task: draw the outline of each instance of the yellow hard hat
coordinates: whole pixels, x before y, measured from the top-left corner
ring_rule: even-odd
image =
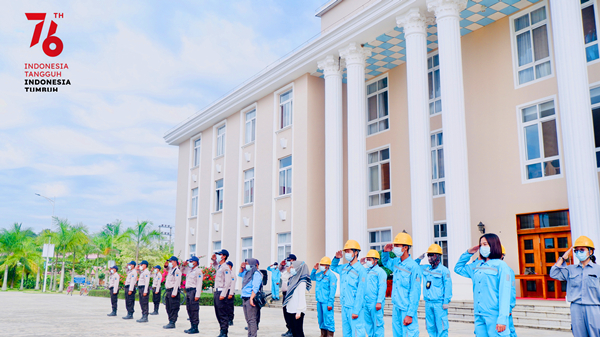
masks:
[[[379,252],[373,249],[372,249],[370,250],[369,250],[366,256],[368,258],[375,258],[380,259],[380,255]]]
[[[437,244],[433,244],[428,248],[427,253],[433,253],[443,255],[442,247]]]
[[[360,246],[358,242],[354,240],[348,240],[345,244],[343,250],[352,249],[361,250]]]
[[[580,236],[575,242],[573,246],[576,247],[586,247],[590,248],[595,249],[594,244],[591,239],[585,236]]]
[[[332,262],[330,258],[326,256],[322,258],[319,263],[321,265],[331,265],[331,261]]]
[[[502,245],[501,244],[502,251],[502,255],[506,255],[506,251],[504,246]]]
[[[412,239],[410,235],[406,233],[398,233],[394,239],[393,244],[399,244],[403,245],[412,246]]]

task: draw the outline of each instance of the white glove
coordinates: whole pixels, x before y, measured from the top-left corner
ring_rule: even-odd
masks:
[[[443,304],[442,308],[444,309],[442,310],[447,310],[449,308],[449,304]]]

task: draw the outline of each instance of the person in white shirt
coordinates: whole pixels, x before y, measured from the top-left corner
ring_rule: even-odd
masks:
[[[287,269],[291,276],[288,285],[288,289],[283,304],[287,317],[286,321],[290,323],[291,332],[293,337],[304,337],[303,326],[303,321],[307,307],[305,293],[310,290],[312,286],[309,269],[303,261],[292,261]]]

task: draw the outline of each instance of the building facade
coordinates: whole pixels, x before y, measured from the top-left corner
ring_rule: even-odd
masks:
[[[600,141],[600,66],[597,33],[598,13],[597,0],[331,0],[316,12],[322,23],[321,35],[290,56],[267,68],[221,99],[167,132],[164,140],[179,147],[175,250],[180,256],[209,255],[224,247],[237,267],[247,256],[258,258],[265,267],[292,252],[312,266],[324,255],[333,256],[347,238],[357,240],[365,252],[369,248],[380,249],[402,230],[413,236],[412,255],[419,256],[435,241],[444,248],[444,263],[452,269],[461,254],[477,243],[482,231],[498,234],[507,250],[506,261],[519,277],[518,291],[521,296],[541,297],[544,287],[548,297],[564,297],[564,287],[547,277],[550,267],[580,234],[600,241],[600,199],[598,176]],[[470,298],[470,281],[454,274],[455,299]]]

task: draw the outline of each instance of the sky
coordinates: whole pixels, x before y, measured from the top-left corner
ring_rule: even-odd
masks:
[[[35,193],[55,200],[54,215],[87,226],[91,232],[97,232],[106,224],[120,218],[127,227],[145,220],[158,224],[174,225],[177,171],[177,148],[166,144],[163,137],[166,131],[205,107],[272,63],[320,33],[320,21],[313,13],[327,0],[295,0],[97,1],[4,1],[0,15],[0,228],[7,228],[16,222],[37,232],[51,227],[52,203]],[[61,78],[70,80],[71,86],[60,86],[58,93],[26,93],[25,63],[66,63],[70,69],[61,71]],[[41,46],[48,34],[52,20],[57,24],[56,35],[63,43],[63,52],[55,57],[48,57]],[[30,47],[37,21],[29,21],[24,13],[47,13],[39,44]],[[63,18],[55,18],[55,13],[63,13]]]

